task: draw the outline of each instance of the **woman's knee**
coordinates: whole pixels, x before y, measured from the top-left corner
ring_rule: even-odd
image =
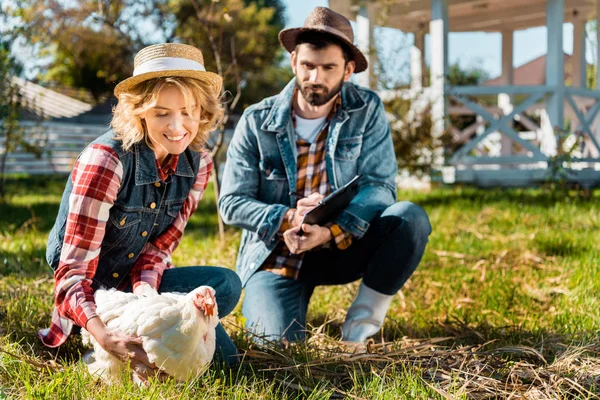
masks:
[[[242,287],[240,278],[236,272],[225,268],[216,268],[221,276],[218,287],[214,287],[216,292],[217,302],[219,309],[219,313],[221,317],[229,314],[235,307],[240,299]]]

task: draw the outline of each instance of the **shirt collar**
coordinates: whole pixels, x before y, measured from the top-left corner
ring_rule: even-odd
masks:
[[[175,173],[177,168],[180,154],[171,155],[170,156],[165,165],[161,167],[161,166],[157,158],[156,162],[159,178],[164,181],[171,175]]]
[[[188,150],[180,155],[172,156],[165,168],[160,168],[155,153],[146,143],[144,139],[134,145],[135,156],[137,160],[135,166],[135,181],[136,185],[141,185],[154,183],[167,178],[169,175],[174,174],[185,177],[195,177],[194,171],[190,162],[190,158],[187,154]],[[158,171],[163,171],[164,176]]]

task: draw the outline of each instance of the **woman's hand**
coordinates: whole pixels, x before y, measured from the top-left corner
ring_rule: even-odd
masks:
[[[142,347],[142,338],[129,336],[119,331],[113,332],[109,332],[98,316],[88,320],[86,328],[90,333],[95,338],[102,348],[115,357],[125,362],[129,360],[132,368],[135,368],[139,365],[154,369],[156,366],[149,361],[147,354]]]

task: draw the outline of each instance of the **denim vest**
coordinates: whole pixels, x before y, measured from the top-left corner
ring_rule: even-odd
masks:
[[[123,167],[123,174],[120,187],[114,205],[110,210],[104,237],[101,246],[97,270],[91,287],[119,287],[129,282],[129,272],[146,244],[156,238],[172,224],[179,212],[196,178],[199,166],[200,154],[188,149],[179,156],[176,172],[168,177],[165,182],[160,181],[154,151],[143,141],[137,143],[128,151],[123,150],[121,142],[113,139],[113,131],[108,131],[90,144],[101,144],[109,147],[116,152]],[[69,211],[69,199],[73,186],[69,175],[55,223],[49,235],[46,258],[53,271],[58,268],[65,232],[65,228]]]
[[[279,241],[277,234],[282,220],[289,207],[295,207],[296,200],[289,192],[296,189],[297,171],[297,157],[296,140],[291,117],[292,98],[295,84],[294,78],[280,94],[266,99],[246,109],[236,128],[234,135],[229,145],[219,205],[224,222],[244,229],[242,236],[236,267],[244,285],[266,259]],[[341,88],[342,105],[331,120],[326,141],[325,161],[328,180],[333,190],[346,184],[357,174],[362,174],[359,192],[350,204],[334,221],[358,239],[363,236],[376,214],[395,202],[397,197],[395,180],[397,173],[397,167],[389,123],[382,102],[375,92],[347,82]]]

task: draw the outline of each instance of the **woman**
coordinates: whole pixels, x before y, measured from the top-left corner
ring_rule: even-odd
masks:
[[[241,292],[240,280],[235,273],[225,268],[207,267],[171,268],[171,254],[179,244],[185,225],[197,207],[209,180],[212,164],[209,154],[203,150],[208,134],[219,122],[223,113],[219,98],[223,82],[218,75],[205,71],[201,50],[183,44],[159,44],[144,48],[136,56],[133,76],[119,83],[114,90],[118,101],[111,124],[112,129],[90,144],[78,158],[65,188],[57,219],[49,237],[46,259],[55,271],[55,307],[51,328],[38,332],[45,346],[56,347],[65,342],[74,324],[86,328],[108,352],[121,359],[130,358],[133,366],[141,363],[151,366],[138,338],[130,337],[118,332],[109,332],[96,314],[93,291],[102,286],[137,293],[145,284],[161,292],[188,292],[200,285],[208,285],[214,287],[220,316],[225,316],[235,307]],[[217,329],[217,357],[228,362],[235,361],[236,348],[220,324]]]

